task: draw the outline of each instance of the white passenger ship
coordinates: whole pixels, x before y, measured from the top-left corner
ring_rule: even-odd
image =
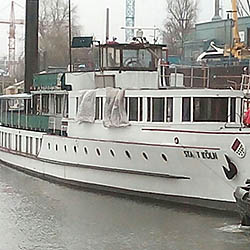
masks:
[[[234,205],[233,192],[238,185],[242,185],[250,175],[250,128],[243,124],[243,114],[248,101],[247,87],[243,84],[239,90],[230,88],[224,89],[213,88],[200,76],[201,86],[197,88],[190,77],[190,87],[185,86],[182,75],[177,73],[169,75],[166,72],[167,65],[159,63],[164,56],[164,49],[162,45],[134,44],[107,44],[99,46],[101,68],[92,72],[77,72],[58,74],[42,74],[34,76],[34,85],[31,94],[0,96],[1,121],[0,132],[0,158],[2,162],[16,168],[41,177],[80,186],[90,186],[98,189],[149,197],[224,209],[231,209]],[[204,82],[206,86],[202,88]]]

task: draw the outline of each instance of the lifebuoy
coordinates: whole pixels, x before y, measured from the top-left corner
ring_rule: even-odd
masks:
[[[250,124],[250,109],[248,109],[244,114],[243,121],[244,125],[248,126],[249,128]]]

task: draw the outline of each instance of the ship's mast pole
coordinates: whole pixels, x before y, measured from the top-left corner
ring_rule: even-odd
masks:
[[[38,73],[39,69],[38,56],[38,32],[39,10],[39,0],[26,0],[26,15],[25,36],[25,83],[24,92],[29,93],[31,88],[33,84],[33,74]]]
[[[71,21],[71,0],[69,0],[68,4],[69,12],[69,71],[72,72],[72,55],[71,44],[72,36]]]

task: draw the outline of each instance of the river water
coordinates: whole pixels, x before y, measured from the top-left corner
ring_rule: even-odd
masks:
[[[90,250],[170,250],[250,250],[250,229],[239,227],[239,217],[215,211],[173,204],[143,201],[82,190],[78,190],[52,183],[29,176],[0,164],[0,250],[48,250]]]

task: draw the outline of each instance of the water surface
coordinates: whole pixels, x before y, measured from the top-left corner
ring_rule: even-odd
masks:
[[[244,250],[250,250],[250,229],[239,227],[239,217],[224,213],[173,204],[152,202],[147,202],[137,199],[132,199],[82,190],[74,189],[35,178],[1,165],[0,166],[0,250],[14,250],[18,249],[27,250],[79,250],[83,249],[90,250],[164,250],[233,250],[237,249]]]

